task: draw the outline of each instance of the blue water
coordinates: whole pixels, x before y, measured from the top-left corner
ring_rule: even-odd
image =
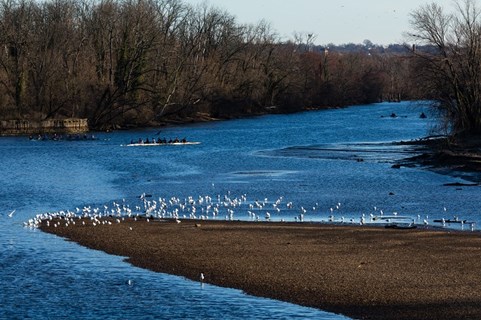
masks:
[[[98,134],[99,141],[30,141],[24,137],[0,137],[0,284],[0,318],[15,319],[109,318],[114,319],[142,319],[299,318],[340,319],[344,317],[286,303],[249,296],[237,290],[204,285],[177,277],[155,273],[133,267],[118,257],[87,249],[37,230],[23,227],[23,223],[37,214],[88,206],[98,206],[123,201],[134,206],[139,202],[138,196],[145,193],[155,198],[217,196],[234,198],[243,195],[252,202],[259,199],[270,204],[282,196],[281,212],[271,214],[272,220],[295,220],[304,207],[304,221],[326,221],[331,214],[337,222],[341,217],[356,224],[362,215],[385,213],[412,217],[419,224],[424,220],[459,217],[480,224],[478,187],[445,187],[446,183],[463,182],[462,178],[443,175],[421,168],[391,169],[392,163],[412,153],[411,147],[392,145],[393,141],[416,139],[428,135],[434,123],[433,118],[419,119],[420,112],[430,113],[425,104],[403,102],[395,104],[387,103],[333,110],[269,116],[168,128]],[[158,137],[185,138],[202,144],[193,146],[125,147],[130,139]],[[246,208],[237,208],[234,219],[250,219]],[[389,118],[393,111],[400,117]],[[289,210],[285,205],[289,202],[294,204]],[[264,217],[260,209],[257,216]]]

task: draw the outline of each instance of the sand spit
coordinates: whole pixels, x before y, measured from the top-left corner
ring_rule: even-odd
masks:
[[[126,257],[133,265],[159,272],[183,276],[198,281],[202,272],[205,282],[221,286],[241,289],[250,294],[292,302],[301,305],[314,307],[360,319],[481,319],[481,234],[474,232],[463,232],[416,229],[411,230],[385,229],[380,227],[327,225],[318,223],[265,223],[253,222],[173,220],[140,220],[126,219],[122,221],[111,219],[109,223],[93,225],[90,220],[78,220],[75,225],[67,225],[61,220],[44,222],[39,227],[44,231],[65,237],[87,247]]]

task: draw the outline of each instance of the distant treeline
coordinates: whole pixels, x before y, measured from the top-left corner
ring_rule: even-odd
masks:
[[[227,118],[253,114],[294,112],[308,108],[319,108],[421,97],[414,80],[408,48],[398,45],[392,50],[366,42],[351,50],[340,50],[336,47],[320,48],[309,44],[310,36],[282,43],[265,22],[254,25],[240,25],[232,14],[207,6],[191,7],[178,0],[127,0],[123,1],[63,0],[36,1],[30,0],[1,0],[0,17],[0,119],[15,119],[88,118],[91,127],[97,129],[116,127],[153,125],[167,121],[187,121],[206,117]]]

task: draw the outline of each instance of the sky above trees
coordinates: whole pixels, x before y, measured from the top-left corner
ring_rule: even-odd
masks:
[[[303,0],[289,1],[267,0],[185,0],[185,2],[194,5],[198,5],[203,3],[223,9],[236,16],[239,23],[255,23],[263,19],[270,23],[272,28],[277,31],[282,40],[292,39],[294,33],[312,34],[316,35],[315,43],[322,45],[332,43],[336,44],[353,43],[362,43],[366,38],[376,44],[388,45],[394,43],[401,43],[405,41],[403,33],[410,31],[410,13],[421,5],[434,1],[406,0],[401,1],[385,0],[342,0],[338,1],[326,0]],[[437,4],[449,9],[453,7],[453,0],[435,0]]]

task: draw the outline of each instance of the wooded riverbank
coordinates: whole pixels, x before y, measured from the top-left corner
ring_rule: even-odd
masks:
[[[13,1],[5,2],[0,13],[0,43],[5,47],[0,53],[0,62],[3,67],[0,71],[0,119],[45,119],[70,117],[88,118],[90,128],[94,130],[110,130],[120,127],[142,127],[151,124],[190,119],[198,119],[200,115],[221,119],[245,115],[254,115],[268,113],[286,113],[325,106],[343,106],[393,100],[419,98],[417,87],[410,79],[410,50],[401,44],[384,47],[368,43],[354,47],[348,52],[305,43],[310,40],[302,37],[293,41],[281,41],[265,21],[254,25],[240,24],[233,15],[213,7],[194,7],[180,1],[154,0],[139,2],[125,2],[117,1],[93,3],[72,0],[60,3],[48,1],[42,3]]]

